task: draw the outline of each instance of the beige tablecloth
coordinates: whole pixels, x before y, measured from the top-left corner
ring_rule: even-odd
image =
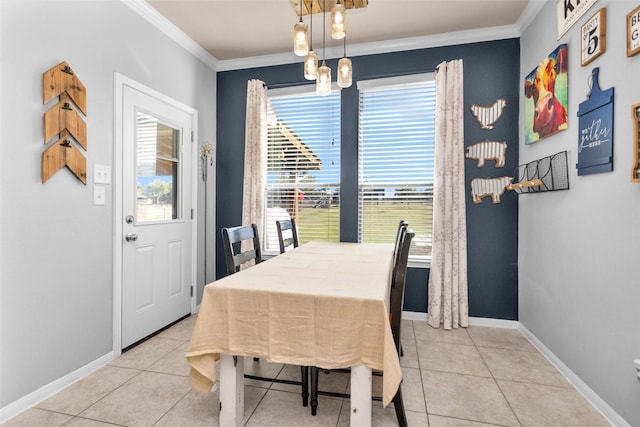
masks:
[[[383,402],[385,406],[392,400],[401,380],[401,372],[388,317],[389,286],[392,267],[392,246],[349,243],[330,243],[312,242],[206,286],[187,355],[191,370],[192,387],[202,392],[209,392],[216,379],[215,363],[220,353],[261,358],[271,362],[320,367],[328,369],[364,365],[383,372]]]

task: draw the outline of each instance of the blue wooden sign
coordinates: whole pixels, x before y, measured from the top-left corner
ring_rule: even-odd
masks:
[[[592,72],[592,88],[587,100],[580,104],[577,114],[579,118],[578,151],[578,162],[576,166],[578,170],[578,176],[613,171],[613,125],[614,103],[614,87],[601,91],[598,80],[599,74],[599,68],[595,67]]]

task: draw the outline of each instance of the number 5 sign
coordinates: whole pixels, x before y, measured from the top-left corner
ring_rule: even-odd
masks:
[[[586,21],[581,27],[581,65],[584,66],[590,63],[600,55],[606,51],[606,9],[602,8]]]

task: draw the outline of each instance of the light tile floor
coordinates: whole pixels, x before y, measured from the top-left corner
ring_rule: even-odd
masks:
[[[437,427],[524,426],[609,426],[606,421],[518,331],[474,326],[453,331],[435,330],[422,321],[403,321],[403,392],[409,426]],[[8,427],[21,426],[218,426],[218,391],[206,396],[190,390],[189,369],[184,357],[195,319],[193,315],[129,351],[108,365],[4,424]],[[245,381],[245,426],[347,426],[349,422],[349,400],[320,396],[317,416],[311,417],[309,408],[302,407],[299,387],[274,383]],[[246,359],[247,370],[257,374],[294,379],[299,377],[299,368]],[[348,391],[349,375],[333,372],[320,374],[320,386],[322,390]],[[397,426],[393,405],[385,408],[374,401],[373,426]],[[380,390],[379,380],[374,376],[374,395]]]

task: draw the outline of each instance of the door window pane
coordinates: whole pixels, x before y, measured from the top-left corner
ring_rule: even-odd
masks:
[[[137,111],[136,138],[136,182],[137,186],[136,211],[137,223],[146,222],[166,221],[179,218],[178,199],[180,160],[180,148],[181,134],[180,130],[162,123],[156,118],[143,112]]]

